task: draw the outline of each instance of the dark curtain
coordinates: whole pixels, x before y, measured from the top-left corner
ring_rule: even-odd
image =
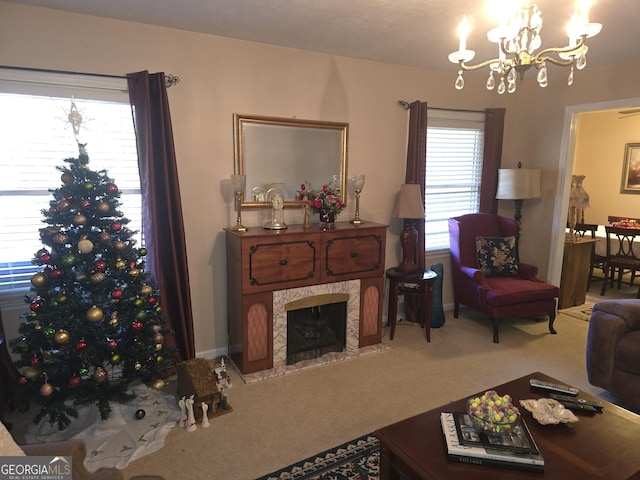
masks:
[[[409,129],[408,138],[405,183],[410,184],[419,184],[421,187],[423,206],[424,206],[426,163],[427,119],[427,102],[414,101],[409,107]],[[424,221],[416,223],[415,227],[418,232],[418,239],[416,247],[416,258],[414,260],[417,265],[424,269],[425,265],[425,226]],[[405,296],[405,314],[408,321],[417,322],[418,301],[416,296]]]
[[[166,336],[165,347],[178,347],[176,361],[195,358],[195,348],[192,311],[184,229],[177,169],[170,114],[164,73],[149,74],[147,70],[127,75],[130,99],[132,105],[137,141],[142,199],[142,213],[145,242],[148,253],[146,260],[150,272],[161,294],[161,303],[164,315],[175,336]]]
[[[485,141],[483,155],[483,164],[480,197],[479,211],[482,213],[497,213],[498,202],[496,198],[498,175],[498,170],[501,164],[505,112],[505,108],[485,109]]]

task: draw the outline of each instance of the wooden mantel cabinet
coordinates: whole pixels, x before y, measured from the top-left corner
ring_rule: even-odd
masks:
[[[348,222],[337,222],[333,230],[321,230],[317,224],[305,229],[302,225],[290,225],[288,229],[277,231],[254,227],[242,233],[226,229],[227,279],[229,350],[232,359],[244,374],[273,368],[273,291],[359,279],[361,283],[359,347],[380,343],[382,335],[382,314],[384,291],[385,251],[387,225],[366,223],[356,227]],[[372,328],[362,329],[364,311],[371,316],[371,304],[363,309],[364,296],[363,292],[372,288],[376,289],[377,304],[373,309],[377,326],[372,333]]]

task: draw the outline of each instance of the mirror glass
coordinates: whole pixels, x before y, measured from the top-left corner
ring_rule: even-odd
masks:
[[[234,114],[235,173],[246,176],[246,190],[242,203],[243,207],[253,207],[269,206],[267,193],[274,188],[278,189],[283,195],[287,207],[300,206],[294,199],[302,183],[308,183],[315,189],[321,189],[323,185],[332,185],[340,196],[342,201],[346,203],[347,145],[348,123],[329,122]]]

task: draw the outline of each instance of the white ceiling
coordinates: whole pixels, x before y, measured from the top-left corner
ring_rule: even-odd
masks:
[[[350,57],[423,68],[456,70],[456,66],[448,62],[447,55],[458,48],[456,28],[465,13],[473,27],[467,47],[476,50],[476,61],[495,56],[496,46],[487,41],[486,32],[495,25],[486,14],[486,0],[5,0],[11,3],[25,4],[136,22]],[[594,0],[590,21],[604,24],[601,34],[589,40],[588,65],[594,66],[640,59],[640,0]],[[565,26],[574,10],[574,0],[537,0],[543,14],[542,47],[567,45]]]

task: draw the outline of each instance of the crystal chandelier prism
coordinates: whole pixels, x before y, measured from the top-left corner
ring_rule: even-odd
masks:
[[[496,87],[499,94],[516,92],[516,82],[518,78],[523,79],[526,71],[533,67],[537,69],[537,81],[540,87],[546,87],[548,83],[547,63],[569,67],[568,86],[573,83],[574,67],[580,70],[585,69],[587,50],[586,39],[597,35],[602,28],[601,24],[589,22],[589,12],[592,0],[579,0],[576,10],[567,27],[567,32],[569,39],[568,45],[561,47],[551,47],[537,51],[542,45],[540,33],[542,26],[542,13],[538,6],[529,0],[512,1],[503,1],[494,10],[499,13],[499,26],[492,29],[487,33],[488,40],[498,44],[498,57],[473,65],[466,64],[475,58],[475,51],[466,48],[466,42],[470,27],[465,15],[458,29],[458,33],[460,41],[458,50],[450,54],[448,58],[453,63],[457,63],[460,67],[455,84],[456,89],[461,90],[464,86],[463,72],[478,70],[484,67],[489,67],[489,76],[486,83],[486,88],[493,91]]]

